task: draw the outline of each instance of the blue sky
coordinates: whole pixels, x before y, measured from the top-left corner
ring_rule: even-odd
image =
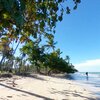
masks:
[[[68,15],[64,15],[64,18],[62,22],[58,23],[56,29],[55,40],[58,41],[57,48],[60,48],[63,53],[62,56],[65,57],[65,55],[69,55],[71,59],[71,61],[79,71],[99,71],[100,73],[100,0],[82,0],[81,4],[79,4],[78,9],[74,11],[70,12],[72,13]]]

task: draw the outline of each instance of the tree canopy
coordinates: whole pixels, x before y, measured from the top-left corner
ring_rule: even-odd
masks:
[[[55,32],[56,23],[59,21],[62,21],[64,12],[69,13],[70,13],[71,10],[67,3],[69,1],[63,0],[0,0],[0,31],[1,31],[0,35],[1,35],[5,32],[1,32],[4,31],[4,27],[7,30],[6,35],[7,37],[11,38],[11,40],[18,38],[19,38],[18,36],[21,35],[20,38],[20,42],[27,41],[30,39],[30,36],[34,38],[37,38],[38,34],[40,35],[44,35],[45,37],[49,38],[48,34],[56,33]],[[78,4],[79,2],[80,4],[80,0],[73,0],[74,5],[73,8],[74,9],[76,9]],[[16,27],[13,26],[16,25]]]

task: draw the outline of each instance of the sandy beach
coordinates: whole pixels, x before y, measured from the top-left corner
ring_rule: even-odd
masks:
[[[62,78],[53,77],[40,75],[35,74],[31,77],[27,77],[15,76],[12,78],[0,78],[0,100],[99,100],[92,92],[85,87],[83,87],[79,85],[75,82],[71,80],[69,80]]]

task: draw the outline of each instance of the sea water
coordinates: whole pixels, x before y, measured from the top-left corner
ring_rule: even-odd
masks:
[[[87,77],[86,72],[80,72],[73,74],[69,75],[69,79],[72,80],[73,80],[79,83],[80,85],[80,82],[82,86],[83,85],[87,88],[88,88],[95,94],[99,97],[100,97],[100,72],[88,72],[88,76]]]

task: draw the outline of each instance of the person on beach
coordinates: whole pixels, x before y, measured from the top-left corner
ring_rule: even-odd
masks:
[[[86,72],[86,77],[87,75],[86,79],[88,80],[88,72]]]
[[[88,77],[88,72],[86,72],[86,76]]]

